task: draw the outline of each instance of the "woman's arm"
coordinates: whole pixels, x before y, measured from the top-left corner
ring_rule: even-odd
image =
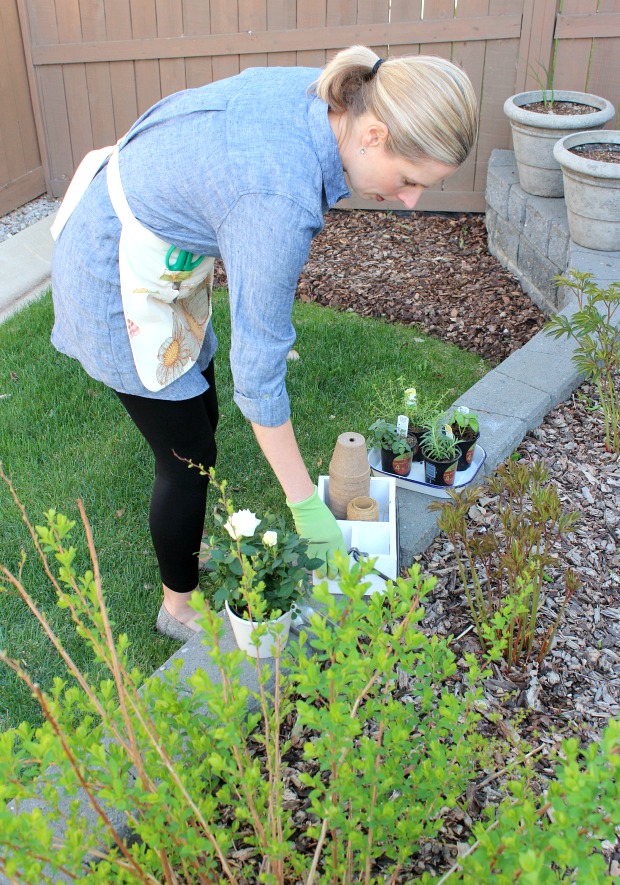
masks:
[[[286,495],[286,502],[292,514],[297,533],[308,541],[308,556],[320,558],[326,564],[316,570],[319,576],[335,577],[336,569],[333,563],[334,554],[339,550],[345,557],[347,552],[343,534],[328,506],[321,500],[305,466],[298,448],[290,419],[278,427],[267,427],[251,423],[257,440]]]
[[[292,424],[290,420],[277,427],[267,427],[252,423],[252,427],[260,447],[273,470],[289,502],[296,503],[305,500],[313,494],[314,486],[300,453],[296,440]]]

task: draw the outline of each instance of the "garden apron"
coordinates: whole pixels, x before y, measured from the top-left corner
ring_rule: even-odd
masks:
[[[119,268],[122,302],[133,358],[139,378],[148,390],[157,392],[189,370],[198,358],[212,310],[212,289],[214,258],[205,257],[191,270],[170,269],[181,263],[175,260],[182,254],[141,225],[132,213],[123,190],[118,165],[119,144],[89,152],[77,169],[51,229],[55,241],[90,183],[108,158],[107,185],[113,207],[122,225],[119,247]]]

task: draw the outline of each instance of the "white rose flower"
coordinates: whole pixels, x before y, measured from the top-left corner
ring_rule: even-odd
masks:
[[[234,512],[229,518],[224,527],[233,540],[238,540],[244,537],[251,537],[261,521],[248,509],[243,510]]]
[[[469,414],[469,408],[465,406],[458,406],[455,411],[457,411],[463,414]]]
[[[263,533],[263,542],[266,547],[272,547],[276,546],[278,540],[278,536],[276,531],[270,530]]]

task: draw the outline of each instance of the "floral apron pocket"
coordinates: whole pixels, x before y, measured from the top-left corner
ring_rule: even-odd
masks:
[[[168,385],[190,369],[198,358],[212,310],[212,290],[214,258],[206,257],[181,261],[173,257],[178,251],[142,226],[131,212],[122,187],[118,164],[118,147],[111,153],[107,169],[107,183],[112,204],[122,226],[119,248],[119,265],[122,303],[135,366],[141,381],[148,390],[155,392]]]

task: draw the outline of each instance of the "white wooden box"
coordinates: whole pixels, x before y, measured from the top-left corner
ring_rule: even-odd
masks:
[[[397,522],[396,489],[395,479],[371,477],[369,495],[377,501],[379,506],[379,521],[362,521],[336,520],[343,533],[347,549],[356,548],[368,558],[376,559],[375,566],[377,570],[393,580],[398,576],[398,563],[399,559]],[[319,476],[317,485],[320,498],[329,506],[329,476]],[[366,579],[372,584],[366,594],[385,591],[385,580],[378,575],[372,574]],[[337,580],[328,580],[328,587],[331,593],[339,593],[340,589]],[[315,574],[314,583],[320,583]],[[351,564],[355,561],[351,554]]]

